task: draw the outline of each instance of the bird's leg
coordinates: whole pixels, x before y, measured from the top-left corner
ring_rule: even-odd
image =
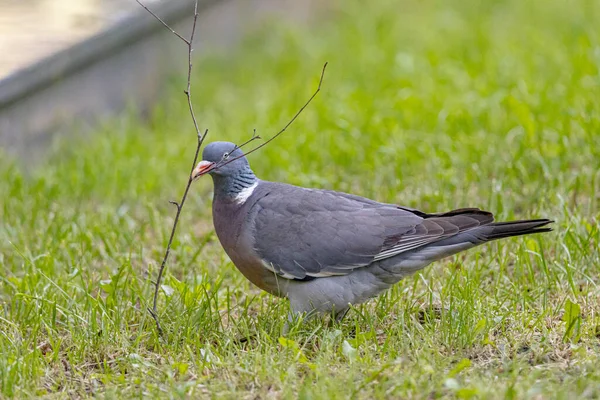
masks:
[[[340,324],[347,314],[350,308],[348,307],[344,309],[334,313],[334,317],[336,322]]]
[[[298,317],[298,314],[297,314],[293,312],[289,312],[288,315],[287,319],[282,330],[282,336],[287,336],[287,335],[289,332],[290,328],[290,324],[294,323],[296,318]]]
[[[346,308],[338,311],[333,310],[328,326],[331,327],[336,323],[341,323],[344,318],[349,310],[349,307]]]
[[[282,333],[285,337],[289,331],[291,327],[299,322],[301,324],[318,314],[315,309],[312,309],[308,311],[299,311],[293,310],[288,313],[288,317],[283,329]]]

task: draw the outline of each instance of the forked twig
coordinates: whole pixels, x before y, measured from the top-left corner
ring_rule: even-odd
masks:
[[[187,85],[184,92],[187,97],[189,111],[197,134],[197,144],[188,181],[180,202],[170,201],[171,204],[175,205],[177,210],[167,246],[161,264],[155,284],[155,290],[153,300],[153,307],[148,309],[156,324],[159,334],[162,335],[163,331],[158,318],[157,309],[158,294],[161,286],[161,282],[168,258],[182,209],[193,181],[193,171],[195,169],[201,147],[208,133],[208,129],[201,134],[197,121],[193,107],[191,95],[191,86],[193,41],[196,30],[198,15],[198,0],[195,0],[193,24],[191,34],[188,40],[173,29],[163,20],[142,3],[138,0],[135,1],[156,19],[167,29],[185,43],[188,48],[188,66]],[[312,101],[320,91],[324,76],[327,63],[325,63],[322,70],[318,86],[316,90],[313,94],[282,129],[263,143],[247,152],[246,155],[254,152],[268,144],[286,131],[289,127]],[[211,170],[221,167],[244,156],[240,156],[232,159],[224,157],[222,161],[216,164]],[[254,129],[252,137],[240,145],[236,145],[234,150],[242,147],[260,138]]]
[[[197,121],[193,107],[191,93],[191,80],[193,64],[192,54],[193,52],[193,42],[196,30],[198,15],[198,0],[195,1],[193,22],[191,34],[188,40],[173,29],[169,25],[142,3],[138,0],[135,1],[156,19],[167,29],[185,43],[188,48],[188,64],[187,85],[184,91],[187,97],[188,107],[197,135],[197,144],[188,181],[180,202],[170,201],[171,204],[175,205],[177,210],[167,246],[161,264],[155,284],[155,288],[153,300],[153,307],[148,309],[156,324],[158,332],[162,335],[162,331],[157,312],[157,304],[159,291],[161,286],[161,282],[168,258],[182,209],[193,181],[192,174],[198,159],[199,153],[204,140],[208,133],[208,129],[201,134]]]
[[[146,6],[141,2],[138,0],[135,1],[157,20],[167,29],[171,32],[188,45],[190,45],[191,41],[187,39],[178,33],[173,29],[163,20]],[[197,1],[196,3],[196,9],[197,7]],[[193,33],[192,36],[193,38]]]
[[[329,63],[325,62],[322,69],[318,85],[316,90],[300,109],[296,113],[284,127],[280,131],[258,146],[254,148],[245,154],[247,155],[254,152],[268,144],[279,136],[286,131],[289,127],[299,116],[304,110],[312,101],[320,91],[324,77],[326,68]]]
[[[234,150],[245,146],[255,140],[261,139],[261,137],[260,136],[256,134],[256,129],[253,129],[253,135],[252,137],[241,144],[235,146]]]
[[[256,151],[265,146],[285,132],[304,110],[312,101],[320,91],[323,82],[326,69],[328,62],[325,62],[322,69],[318,85],[316,90],[304,104],[288,122],[281,130],[261,144],[247,152],[246,153],[231,159],[226,157],[204,173],[207,173],[224,166],[238,159],[248,155]],[[253,137],[240,145],[236,145],[228,155],[233,153],[237,149],[241,148],[256,139],[261,137],[256,135],[255,129]]]

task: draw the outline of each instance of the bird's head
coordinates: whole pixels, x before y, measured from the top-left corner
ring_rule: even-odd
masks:
[[[244,171],[249,169],[249,164],[244,154],[241,149],[237,148],[235,144],[230,142],[212,142],[205,147],[202,154],[202,161],[199,162],[192,174],[192,178],[196,180],[205,174],[209,174],[213,176],[233,176],[239,174]]]

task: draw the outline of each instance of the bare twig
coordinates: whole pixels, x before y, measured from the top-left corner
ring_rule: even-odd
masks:
[[[256,134],[256,129],[253,129],[253,136],[249,139],[243,143],[239,145],[236,145],[235,149],[241,148],[245,146],[253,141],[261,138],[260,136]]]
[[[188,64],[187,85],[184,91],[187,97],[188,107],[197,135],[197,144],[188,181],[181,199],[179,202],[174,201],[170,201],[171,204],[175,205],[177,210],[167,246],[161,264],[155,284],[155,289],[152,309],[148,308],[149,311],[156,323],[159,334],[163,333],[159,320],[157,312],[157,302],[162,278],[170,252],[180,215],[189,191],[191,185],[193,181],[192,174],[198,159],[199,153],[204,140],[209,130],[205,130],[202,134],[199,128],[193,107],[191,93],[191,80],[193,64],[192,60],[193,46],[193,42],[196,30],[198,15],[198,0],[195,1],[193,23],[189,40],[179,34],[147,7],[138,0],[135,1],[139,4],[166,28],[184,42],[188,48]]]
[[[187,85],[184,91],[187,97],[189,111],[197,134],[197,144],[188,181],[180,201],[170,201],[177,209],[174,221],[168,242],[155,284],[155,290],[153,300],[153,307],[148,309],[156,324],[159,335],[163,333],[159,320],[157,309],[157,304],[162,278],[167,262],[181,212],[193,180],[193,171],[195,169],[201,147],[208,133],[208,129],[201,134],[197,121],[193,107],[191,93],[191,79],[193,64],[192,60],[193,46],[193,41],[196,30],[198,15],[198,0],[195,0],[193,24],[189,40],[178,33],[147,7],[138,0],[135,1],[140,5],[156,19],[167,29],[185,43],[188,48],[188,66]],[[247,152],[246,155],[254,152],[268,144],[286,131],[289,127],[312,101],[320,91],[324,76],[327,63],[325,63],[322,70],[318,86],[316,90],[313,94],[282,129],[263,143]],[[254,129],[253,136],[241,145],[237,146],[218,163],[211,170],[221,167],[244,156],[235,157],[229,160],[229,155],[238,148],[241,148],[260,138]]]
[[[231,159],[224,157],[224,159],[209,170],[204,173],[206,173],[222,167],[238,159],[248,155],[260,149],[268,144],[286,131],[312,101],[320,91],[323,81],[326,68],[328,64],[326,61],[323,66],[317,88],[311,96],[282,129],[264,142],[244,154]],[[254,131],[253,137],[249,140],[238,146],[236,145],[232,151],[228,154],[232,154],[235,150],[244,146],[256,139],[261,137],[256,135],[256,131]]]
[[[153,301],[153,308],[148,310],[154,319],[156,323],[159,334],[162,334],[162,329],[158,318],[157,309],[157,303],[160,285],[169,255],[174,236],[181,212],[190,188],[193,181],[192,174],[198,159],[200,149],[205,138],[208,132],[208,128],[203,134],[198,134],[197,139],[197,145],[190,172],[190,175],[182,197],[180,202],[172,201],[168,201],[172,204],[175,205],[177,210],[170,236],[167,246],[159,271],[156,283],[155,284],[155,291]]]
[[[167,29],[175,35],[189,46],[191,41],[187,39],[178,33],[173,29],[164,21],[146,6],[138,0],[135,1],[157,20]],[[196,1],[196,5],[197,7],[197,3]]]
[[[224,154],[222,158],[219,162],[219,164],[224,163],[228,160],[229,156],[238,149],[240,149],[255,140],[261,139],[261,137],[260,136],[256,134],[256,129],[253,129],[253,136],[249,139],[239,145],[235,145],[233,149],[230,151]],[[216,168],[212,167],[209,171],[216,169]],[[226,165],[224,164],[223,164],[219,166]],[[233,161],[236,159],[232,160]]]

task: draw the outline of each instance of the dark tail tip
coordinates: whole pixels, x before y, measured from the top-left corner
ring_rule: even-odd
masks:
[[[545,219],[538,219],[534,220],[525,220],[493,223],[487,226],[494,228],[490,233],[486,235],[486,240],[494,240],[509,237],[530,234],[547,232],[552,231],[552,228],[545,226],[554,222],[553,220]]]

